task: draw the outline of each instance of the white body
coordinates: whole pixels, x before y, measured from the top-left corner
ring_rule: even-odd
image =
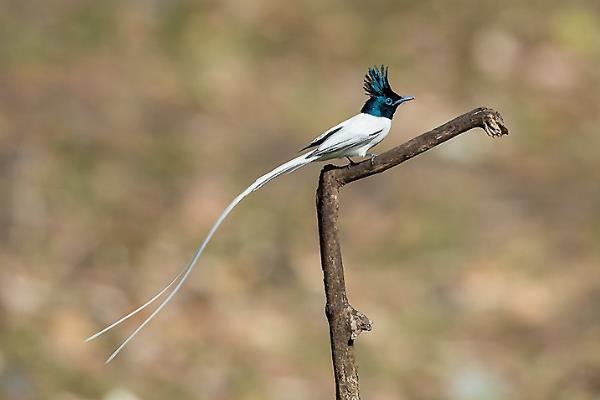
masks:
[[[216,221],[188,264],[169,284],[144,304],[94,335],[90,336],[86,341],[96,338],[150,305],[164,294],[174,285],[173,289],[160,304],[121,344],[111,355],[107,360],[107,364],[123,349],[128,342],[164,308],[175,295],[192,271],[209,241],[228,214],[248,195],[273,179],[281,175],[292,172],[311,162],[346,157],[363,157],[367,155],[369,149],[381,142],[387,135],[391,126],[391,120],[384,117],[377,117],[369,114],[361,113],[333,127],[316,138],[306,147],[312,149],[305,153],[285,163],[259,178],[241,193],[229,204]]]

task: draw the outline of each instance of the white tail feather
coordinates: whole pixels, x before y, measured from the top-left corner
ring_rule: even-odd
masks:
[[[155,301],[163,295],[183,274],[185,270],[182,270],[171,282],[149,300],[148,301],[131,312],[105,328],[98,332],[85,339],[85,342],[88,342],[100,336],[131,317],[144,309]]]
[[[285,163],[266,174],[260,177],[251,185],[236,197],[234,199],[221,214],[211,228],[203,243],[198,247],[193,257],[184,270],[179,273],[169,284],[147,302],[133,311],[99,332],[89,337],[86,341],[91,340],[101,335],[142,310],[159,298],[176,282],[176,286],[150,315],[127,337],[109,357],[106,361],[107,364],[114,359],[120,352],[174,297],[189,276],[211,238],[224,220],[228,215],[244,198],[270,181],[281,175],[292,172],[317,159],[318,158],[309,154],[304,154]]]

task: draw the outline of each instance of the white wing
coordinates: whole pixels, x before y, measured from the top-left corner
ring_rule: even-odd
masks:
[[[376,139],[387,134],[391,126],[391,121],[387,118],[381,117],[377,117],[367,114],[361,113],[344,122],[340,129],[327,136],[312,154],[323,159],[355,155],[353,150],[367,146],[372,142],[377,143]]]
[[[299,151],[303,151],[310,148],[318,146],[321,144],[330,136],[341,129],[342,129],[343,125],[350,120],[347,120],[329,129],[314,139],[306,146]]]

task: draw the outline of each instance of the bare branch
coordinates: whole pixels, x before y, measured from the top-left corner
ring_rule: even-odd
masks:
[[[370,331],[373,323],[363,314],[354,309],[347,300],[341,252],[338,235],[338,218],[340,189],[346,184],[383,172],[456,136],[477,127],[482,128],[489,136],[496,137],[509,134],[500,113],[488,108],[478,108],[460,116],[444,124],[378,156],[372,162],[368,160],[352,166],[338,167],[328,164],[321,171],[317,193],[317,205],[321,258],[326,296],[326,314],[329,325],[336,390],[336,400],[360,400],[358,376],[354,352],[354,342],[362,331]]]

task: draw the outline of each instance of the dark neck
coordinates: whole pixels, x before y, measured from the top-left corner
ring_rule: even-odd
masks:
[[[360,112],[364,113],[379,117],[384,117],[392,119],[395,111],[396,107],[392,106],[388,106],[384,103],[384,99],[377,97],[370,97],[365,103],[362,108]]]

